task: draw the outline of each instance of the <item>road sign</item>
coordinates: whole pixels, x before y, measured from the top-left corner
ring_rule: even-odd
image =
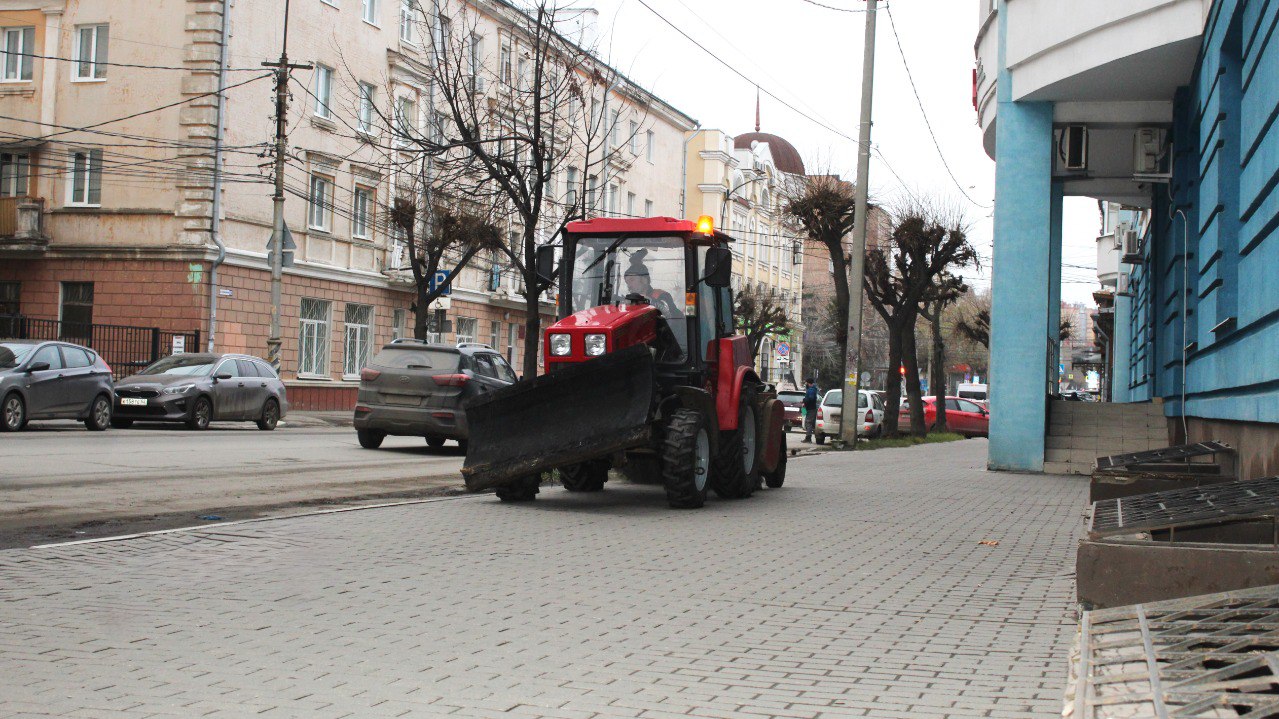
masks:
[[[176,355],[185,353],[185,335],[175,335],[172,337],[171,348],[171,354]]]
[[[434,292],[438,287],[443,286],[442,296],[447,296],[451,294],[451,272],[446,270],[437,270],[430,279],[428,286],[429,292]]]
[[[784,358],[789,356],[790,352],[790,346],[785,342],[779,342],[775,347],[775,351],[778,356]]]
[[[283,230],[283,244],[282,267],[292,267],[294,264],[294,252],[297,248],[287,224],[285,224]],[[267,267],[273,266],[273,237],[274,233],[271,233],[266,246],[268,250],[267,259]]]

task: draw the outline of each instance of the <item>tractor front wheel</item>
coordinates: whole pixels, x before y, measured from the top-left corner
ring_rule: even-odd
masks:
[[[540,490],[540,475],[530,475],[516,480],[510,484],[496,488],[495,494],[502,502],[520,502],[531,501],[535,499]]]
[[[728,499],[742,499],[750,497],[760,481],[760,445],[762,439],[756,407],[756,388],[745,384],[740,392],[737,430],[721,432],[719,451],[715,459],[712,481],[712,487],[718,496]]]
[[[565,489],[571,492],[596,492],[602,490],[608,478],[609,465],[607,461],[594,460],[559,468],[560,480]]]
[[[669,506],[678,509],[703,507],[706,498],[711,460],[710,438],[708,424],[704,415],[699,411],[688,409],[679,409],[672,413],[668,422],[661,448],[661,466]]]

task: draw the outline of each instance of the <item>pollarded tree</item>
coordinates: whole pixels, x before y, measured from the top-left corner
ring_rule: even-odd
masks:
[[[844,318],[833,324],[836,344],[840,347],[841,363],[847,355],[847,319],[850,296],[850,288],[845,240],[855,227],[856,195],[854,185],[841,179],[836,175],[821,174],[802,177],[792,190],[785,203],[784,212],[800,224],[807,238],[823,247],[831,265],[834,277],[834,317]]]
[[[786,333],[790,328],[790,322],[781,292],[776,287],[757,287],[745,286],[735,295],[733,315],[736,327],[748,340],[752,359],[756,358],[764,339],[771,334]]]

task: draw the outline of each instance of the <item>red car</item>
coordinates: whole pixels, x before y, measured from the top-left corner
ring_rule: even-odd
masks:
[[[974,401],[957,397],[945,397],[947,426],[949,431],[971,437],[985,437],[989,435],[989,411]],[[926,426],[931,427],[936,421],[936,397],[923,397]],[[904,399],[899,410],[899,429],[905,430],[909,429],[910,416],[908,404]]]

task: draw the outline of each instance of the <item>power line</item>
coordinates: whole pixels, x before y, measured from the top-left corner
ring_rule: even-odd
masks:
[[[813,0],[800,0],[803,2],[821,8],[834,11],[849,13],[865,13],[866,9],[848,8],[829,5]],[[886,4],[883,9],[888,10],[888,8]]]
[[[97,66],[117,67],[139,69],[165,70],[191,72],[201,72],[199,69],[185,66],[174,66],[139,64],[86,60],[57,56],[18,52],[7,52],[8,55],[66,62],[81,63],[87,63]],[[224,69],[228,72],[261,72],[261,68],[235,68],[229,67]],[[119,39],[112,36],[112,40]],[[203,72],[209,72],[212,70],[205,70]]]
[[[924,107],[911,71],[890,9],[885,6],[885,11],[889,20],[889,25],[894,37],[896,46],[899,51],[908,80],[924,121],[942,164],[956,188],[969,202],[980,208],[989,209],[991,205],[984,205],[972,199],[964,189],[955,176],[943,152]]]

